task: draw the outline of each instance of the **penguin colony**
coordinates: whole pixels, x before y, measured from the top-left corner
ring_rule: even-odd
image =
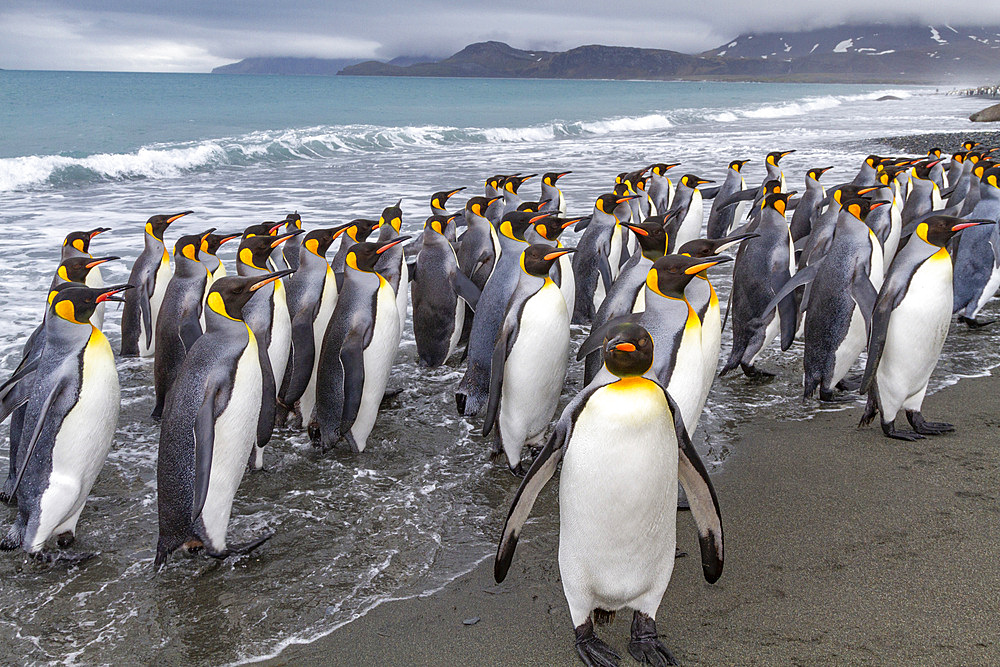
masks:
[[[180,236],[169,249],[164,237],[170,226],[193,211],[151,216],[127,284],[104,286],[99,266],[118,257],[94,257],[89,245],[105,228],[69,233],[49,291],[43,320],[24,344],[21,364],[0,388],[0,417],[11,418],[9,471],[0,498],[18,507],[14,524],[0,544],[46,560],[83,561],[90,555],[69,552],[88,495],[110,449],[119,414],[119,384],[114,355],[102,329],[106,302],[122,302],[121,356],[153,358],[155,418],[161,422],[157,472],[159,528],[156,569],[177,549],[221,558],[254,550],[271,536],[234,546],[225,540],[233,501],[246,469],[260,469],[274,428],[302,428],[323,450],[341,444],[361,454],[375,425],[411,301],[419,365],[439,367],[465,347],[465,374],[455,391],[456,408],[467,418],[483,412],[482,435],[494,434],[492,457],[522,478],[501,533],[494,577],[503,582],[533,502],[561,462],[559,568],[582,662],[614,666],[621,657],[594,633],[622,607],[634,610],[629,654],[653,665],[677,663],[657,637],[655,615],[670,579],[675,555],[678,484],[683,487],[698,529],[704,575],[712,583],[723,573],[723,533],[718,498],[691,441],[719,364],[721,332],[728,318],[733,341],[720,375],[739,369],[751,379],[770,376],[756,362],[776,337],[785,351],[797,336],[804,340],[803,398],[845,400],[839,393],[857,389],[868,398],[861,425],[878,418],[886,437],[910,440],[954,430],[950,424],[925,420],[920,407],[954,313],[971,328],[1000,285],[1000,168],[988,150],[968,141],[946,161],[939,149],[922,158],[869,156],[851,182],[828,187],[819,181],[831,166],[808,169],[803,194],[794,199],[779,163],[791,150],[767,154],[765,182],[748,188],[741,172],[748,159],[732,160],[721,185],[689,173],[673,182],[668,162],[620,174],[587,216],[569,217],[558,180],[572,172],[544,173],[539,202],[521,199],[521,186],[536,175],[496,175],[456,213],[447,204],[462,188],[434,193],[421,235],[404,247],[401,201],[386,207],[379,217],[305,231],[298,213],[228,234],[209,229]],[[574,357],[585,364],[585,386],[553,422],[571,355],[570,322],[591,327]],[[730,303],[723,313],[708,270],[730,261],[734,265]],[[235,276],[215,255],[223,244],[238,241]],[[581,233],[575,247],[564,247],[559,236],[570,226]],[[847,376],[867,349],[860,381]],[[912,430],[896,425],[901,410]]]

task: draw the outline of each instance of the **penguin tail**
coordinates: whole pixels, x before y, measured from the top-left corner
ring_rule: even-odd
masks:
[[[719,376],[723,377],[740,366],[740,364],[743,354],[743,350],[734,345],[730,355],[726,363],[720,371]]]
[[[804,387],[803,394],[803,400],[809,399],[813,396],[820,383],[820,376],[805,375],[803,386]]]
[[[859,422],[859,427],[867,426],[871,424],[878,413],[878,405],[875,387],[872,387],[872,390],[868,392],[866,408]]]
[[[154,572],[158,572],[169,557],[180,545],[175,538],[173,541],[162,536],[158,539],[156,553],[153,564]]]
[[[17,521],[5,536],[0,541],[0,551],[12,551],[20,548],[23,540],[23,528]]]

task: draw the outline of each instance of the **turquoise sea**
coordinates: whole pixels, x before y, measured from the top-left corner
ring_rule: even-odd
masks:
[[[767,151],[795,149],[782,163],[791,187],[800,186],[807,167],[838,165],[823,178],[831,185],[848,180],[868,152],[888,151],[879,136],[969,130],[967,115],[982,106],[976,99],[946,96],[928,88],[800,84],[367,78],[0,71],[0,310],[0,368],[6,374],[18,364],[21,343],[42,315],[43,295],[67,231],[105,226],[114,230],[95,239],[92,253],[120,255],[123,261],[106,265],[105,281],[123,283],[142,244],[142,224],[153,213],[195,210],[168,233],[168,241],[208,227],[236,230],[298,210],[307,227],[332,225],[357,217],[376,217],[384,206],[402,197],[406,230],[420,230],[431,192],[465,186],[456,208],[492,174],[573,170],[561,183],[571,213],[587,214],[618,173],[656,162],[682,162],[676,172],[720,179],[730,159],[748,159],[746,182],[759,184]],[[151,661],[224,663],[253,660],[331,631],[386,600],[435,591],[491,554],[517,480],[488,462],[489,442],[475,434],[480,423],[455,416],[452,392],[464,369],[458,365],[418,371],[412,334],[407,324],[392,380],[404,393],[383,409],[365,454],[316,453],[301,434],[283,430],[273,439],[263,473],[246,475],[236,500],[230,534],[235,543],[269,526],[277,535],[252,558],[219,563],[177,557],[156,577],[150,571],[156,531],[155,478],[157,427],[150,419],[152,363],[121,361],[123,408],[116,442],[81,519],[77,547],[100,555],[81,568],[40,567],[18,554],[0,554],[0,661],[133,664]],[[778,381],[762,387],[737,378],[715,383],[696,443],[713,468],[725,464],[740,423],[762,412],[792,419],[807,419],[819,408],[799,403],[800,351],[771,351],[763,365],[779,372]],[[1000,347],[956,330],[934,381],[935,388],[1000,364]],[[118,348],[119,313],[110,310],[104,330]],[[573,368],[564,398],[577,390],[580,370]],[[14,509],[0,506],[0,525],[13,521]],[[716,281],[722,301],[728,296],[728,275]],[[221,257],[232,266],[235,248],[225,247]],[[543,530],[556,520],[545,516],[533,519]],[[529,181],[522,193],[537,194],[537,181]],[[5,445],[0,444],[0,467],[7,465]]]

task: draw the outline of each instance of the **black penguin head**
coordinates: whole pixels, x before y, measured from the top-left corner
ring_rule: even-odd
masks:
[[[243,321],[242,309],[250,299],[260,288],[294,272],[290,269],[280,271],[261,276],[227,276],[214,281],[208,295],[206,303],[207,308],[219,315],[230,320]]]
[[[538,201],[529,201],[523,202],[517,206],[516,210],[523,212],[538,213],[545,205],[549,203],[549,199]]]
[[[618,218],[618,208],[625,203],[626,207],[621,209],[622,216],[628,214],[627,206],[627,202],[639,196],[637,195],[620,195],[613,193],[607,193],[598,197],[595,203],[595,208],[601,212]]]
[[[358,243],[366,241],[373,231],[381,226],[381,220],[375,220],[359,218],[351,221],[344,226],[344,233],[353,240],[353,242]]]
[[[277,222],[269,221],[251,225],[245,228],[243,235],[244,239],[255,236],[275,236],[278,229],[284,224],[284,221]]]
[[[732,260],[726,256],[721,256],[709,258],[694,258],[672,253],[656,260],[647,275],[646,286],[657,294],[666,298],[677,299],[683,299],[685,286],[699,273],[713,266]]]
[[[633,194],[628,184],[623,180],[622,180],[616,184],[611,192],[619,197],[626,197]],[[622,178],[626,177],[622,174]]]
[[[657,176],[664,176],[671,169],[682,164],[680,163],[656,163],[647,168],[647,171],[651,172]]]
[[[243,238],[238,251],[238,258],[242,263],[260,270],[267,270],[267,261],[274,249],[289,239],[302,233],[304,230],[295,230],[294,232],[286,233],[276,237],[257,235]]]
[[[336,238],[337,238],[352,226],[351,222],[346,224],[331,228],[316,229],[309,232],[305,235],[302,246],[315,255],[325,259],[325,254]]]
[[[973,140],[966,140],[962,145],[963,149],[967,151],[972,149],[980,145],[981,143]],[[940,157],[940,149],[933,149],[938,151],[936,157]]]
[[[427,218],[424,225],[425,233],[434,232],[443,235],[448,224],[455,219],[455,215],[449,216],[443,216],[435,215]]]
[[[519,175],[517,174],[497,174],[488,178],[485,183],[486,188],[496,191],[501,191],[507,178]]]
[[[940,163],[940,159],[936,160],[923,161],[915,165],[914,170],[914,177],[924,180],[927,180],[931,178],[931,171],[936,165]]]
[[[763,185],[763,191],[765,195],[776,194],[781,192],[782,185],[780,180],[776,179],[772,179],[767,181]]]
[[[517,175],[508,177],[504,180],[503,189],[512,194],[516,194],[521,185],[530,179],[538,175],[536,174],[529,174],[531,175],[521,176]]]
[[[552,187],[556,187],[556,184],[559,179],[567,175],[572,173],[572,171],[567,171],[563,172],[549,172],[544,174],[542,179],[544,184]]]
[[[107,262],[119,259],[116,255],[98,258],[82,257],[74,257],[62,261],[57,269],[57,274],[62,280],[77,283],[84,283],[91,270],[95,267]]]
[[[241,238],[242,234],[238,233],[218,234],[212,232],[203,237],[200,250],[202,254],[216,255],[222,245],[229,241]]]
[[[966,155],[966,151],[961,151],[953,154],[951,159],[960,164],[964,162]]]
[[[677,254],[683,255],[697,259],[706,258],[712,258],[718,256],[722,252],[747,240],[760,236],[756,233],[742,233],[733,235],[719,239],[694,239],[685,243],[677,250]]]
[[[145,225],[145,231],[155,238],[161,241],[163,240],[163,235],[168,227],[179,218],[193,213],[193,211],[185,211],[171,215],[163,215],[163,214],[151,216],[147,221]]]
[[[604,337],[603,348],[604,364],[611,373],[620,378],[641,376],[648,371],[652,364],[654,343],[648,331],[640,325],[632,323],[623,323],[609,328]]]
[[[394,205],[384,208],[377,225],[390,224],[397,232],[401,229],[402,219],[401,198]]]
[[[192,261],[200,261],[199,253],[202,245],[203,239],[214,231],[214,227],[201,234],[187,235],[180,237],[176,242],[174,248],[174,256],[187,258]]]
[[[737,172],[737,173],[741,173],[741,169],[746,163],[751,160],[735,160],[729,163],[729,168]]]
[[[878,175],[878,180],[884,185],[888,185],[901,174],[907,172],[907,167],[893,165],[889,165],[882,168]]]
[[[971,162],[974,164],[978,163],[983,157],[984,153],[977,151],[969,151],[966,156],[966,160]]]
[[[562,218],[558,212],[551,212],[537,215],[531,219],[531,223],[538,234],[547,240],[553,242],[557,241],[563,230],[583,219],[582,217],[568,218]]]
[[[790,196],[795,193],[791,192],[777,192],[772,194],[768,194],[765,198],[763,207],[773,209],[784,217],[787,207],[787,203]]]
[[[64,246],[69,246],[82,253],[88,253],[91,240],[98,235],[105,232],[110,231],[110,228],[99,227],[88,231],[74,231],[69,233],[64,240]]]
[[[440,191],[431,195],[430,201],[430,205],[432,212],[446,209],[448,200],[457,193],[463,191],[466,187],[462,187],[448,191]]]
[[[481,217],[485,217],[486,212],[490,205],[499,200],[502,199],[502,196],[496,196],[490,198],[477,196],[469,199],[466,204],[466,211],[473,214]]]
[[[992,166],[984,170],[981,180],[981,183],[988,185],[994,188],[1000,189],[1000,166]]]
[[[775,151],[768,154],[766,158],[767,163],[773,166],[778,166],[781,159],[787,155],[796,152],[793,150],[789,150],[787,151]]]
[[[295,229],[302,229],[302,222],[301,217],[297,212],[297,211],[286,215],[284,222],[286,231],[291,231]]]
[[[536,214],[531,212],[513,211],[504,215],[498,228],[499,233],[508,238],[519,241],[525,241],[524,236]]]
[[[932,147],[927,152],[927,156],[932,158],[936,158],[941,157],[942,153],[942,149],[938,147]]]
[[[665,227],[664,216],[650,216],[641,223],[622,223],[636,235],[643,256],[653,261],[665,255],[668,242],[668,237]]]
[[[356,244],[349,249],[345,259],[346,266],[356,270],[366,272],[374,272],[375,266],[378,260],[384,252],[410,238],[409,236],[402,236],[394,239],[382,242],[364,242]]]
[[[954,216],[938,215],[929,218],[918,224],[913,233],[919,238],[932,245],[945,247],[953,236],[964,229],[985,224],[996,224],[992,220],[968,220]]]
[[[832,169],[833,169],[833,165],[828,167],[820,168],[814,168],[810,169],[807,173],[807,177],[814,180],[819,181],[823,174]]]
[[[108,287],[92,288],[68,282],[65,286],[51,294],[51,312],[61,319],[76,324],[89,324],[88,320],[93,314],[98,304],[108,301],[125,301],[115,295],[134,286],[125,284]]]
[[[575,248],[556,248],[543,244],[534,244],[523,250],[520,260],[521,267],[524,272],[535,277],[547,277],[554,263],[562,256],[575,252]]]
[[[868,167],[875,168],[877,164],[881,161],[881,157],[877,155],[872,154],[867,156],[864,162]]]
[[[892,203],[889,201],[875,201],[862,197],[853,197],[843,200],[841,203],[842,209],[861,222],[865,222],[870,212],[880,207]]]
[[[690,188],[694,189],[703,184],[713,183],[714,181],[702,178],[692,174],[687,174],[682,177],[681,182],[684,185]]]

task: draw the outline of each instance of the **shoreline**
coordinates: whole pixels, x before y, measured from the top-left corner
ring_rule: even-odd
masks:
[[[1000,593],[1000,582],[992,574],[1000,563],[1000,447],[1000,422],[990,397],[1000,394],[1000,377],[964,379],[925,400],[927,418],[954,422],[957,433],[910,443],[887,440],[877,427],[857,429],[861,403],[849,410],[819,410],[811,420],[787,423],[765,418],[741,427],[734,455],[713,479],[722,506],[728,556],[724,576],[713,586],[702,579],[695,529],[688,513],[678,519],[678,545],[690,555],[679,560],[658,616],[660,636],[683,665],[744,664],[749,659],[761,664],[888,664],[906,662],[945,664],[987,664],[1000,658],[993,603]],[[312,644],[291,646],[267,665],[329,664],[332,656],[350,656],[350,664],[479,664],[576,665],[571,626],[557,571],[557,530],[528,525],[505,584],[493,584],[492,557],[433,595],[385,603]],[[630,614],[624,613],[598,633],[633,665],[626,653]],[[540,495],[532,515],[557,513],[556,478]]]

